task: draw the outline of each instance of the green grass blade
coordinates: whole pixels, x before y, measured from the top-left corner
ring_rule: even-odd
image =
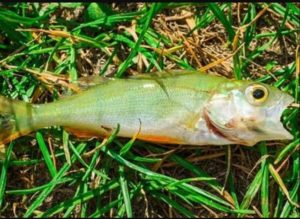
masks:
[[[239,209],[240,207],[239,201],[238,200],[238,196],[235,188],[234,179],[232,172],[231,171],[228,178],[228,182],[230,194],[232,198],[234,203],[235,209]]]
[[[219,7],[216,3],[209,3],[208,6],[209,8],[220,22],[223,24],[228,34],[229,40],[231,42],[232,42],[235,35],[235,31],[233,30],[232,25],[224,13]]]
[[[30,217],[34,211],[36,209],[40,206],[47,196],[52,192],[55,187],[59,182],[59,180],[63,177],[66,172],[71,166],[67,163],[66,162],[58,172],[55,177],[51,180],[51,185],[42,191],[38,197],[35,200],[29,207],[24,215],[25,218]],[[84,149],[86,145],[87,144],[79,144],[77,148],[80,154]],[[76,158],[76,157],[74,154],[71,158],[71,163],[75,162]]]
[[[81,208],[80,217],[82,218],[86,218],[87,211],[88,209],[88,205],[87,201],[83,201],[85,202],[81,203]],[[83,183],[82,185],[81,183],[81,187],[84,187],[81,190],[81,194],[86,194],[88,191],[88,185],[87,183]],[[72,205],[76,206],[75,204]]]
[[[287,154],[291,152],[292,151],[296,150],[300,145],[300,139],[296,139],[296,140],[292,142],[281,150],[277,156],[274,162],[275,165],[282,161],[285,157],[286,159]]]
[[[121,187],[122,193],[123,198],[125,206],[127,217],[129,218],[133,217],[132,210],[131,202],[128,190],[128,186],[126,176],[125,178],[125,173],[124,166],[120,166],[119,169],[120,176],[119,181]]]
[[[185,208],[180,204],[173,200],[167,196],[161,193],[160,193],[153,191],[152,190],[151,195],[163,201],[174,208],[175,209],[183,215],[189,218],[194,218],[196,217],[192,212]]]
[[[104,215],[105,213],[113,208],[115,208],[115,206],[119,204],[122,200],[121,199],[117,199],[115,200],[110,202],[106,205],[104,205],[101,209],[97,210],[88,217],[91,218],[98,218]]]
[[[131,51],[129,55],[125,61],[121,64],[120,65],[116,74],[116,77],[121,77],[125,71],[129,66],[132,61],[133,57],[137,54],[137,51],[143,39],[145,34],[149,27],[153,17],[158,7],[160,7],[160,3],[153,3],[147,16],[147,18],[143,26],[143,29],[136,43],[134,48]]]
[[[65,155],[66,160],[69,165],[71,165],[71,161],[69,148],[68,145],[69,139],[69,135],[64,129],[63,131],[63,147]]]
[[[289,218],[290,214],[290,212],[293,210],[291,209],[296,209],[296,207],[292,205],[291,204],[289,201],[287,201],[284,206],[279,217],[282,218]],[[300,180],[298,179],[295,184],[290,193],[291,194],[291,198],[293,201],[293,202],[297,203],[297,200],[299,203],[299,196],[300,184]],[[299,214],[298,215],[299,217]]]
[[[291,178],[293,182],[294,186],[292,188],[289,193],[291,194],[291,200],[295,203],[299,203],[299,199],[300,199],[299,195],[300,187],[300,170],[299,172],[300,166],[300,155],[299,153],[295,153],[294,155],[293,153],[293,173]],[[281,213],[281,217],[293,217],[292,214],[294,213],[296,217],[299,217],[300,213],[298,208],[290,203],[291,202],[287,201],[286,202]]]
[[[298,207],[300,206],[298,204],[293,202],[291,198],[288,190],[285,185],[285,184],[280,176],[271,163],[270,165],[269,163],[268,168],[272,176],[279,186],[284,194],[285,194],[286,197],[290,203]]]
[[[29,195],[29,194],[38,192],[44,190],[54,184],[52,183],[48,183],[44,185],[43,185],[28,189],[9,190],[8,189],[5,193],[8,195]],[[63,178],[59,180],[58,179],[56,183],[57,185],[62,184],[69,182],[74,181],[74,178]]]
[[[3,199],[4,201],[5,190],[7,182],[7,172],[9,165],[10,159],[11,157],[14,144],[15,143],[10,143],[10,144],[7,150],[5,155],[5,159],[1,169],[0,184],[0,208],[2,207]]]
[[[181,189],[183,189],[187,191],[194,192],[198,194],[197,200],[206,204],[214,208],[221,209],[226,212],[230,212],[230,211],[226,206],[230,207],[231,205],[230,204],[214,195],[211,194],[199,188],[190,185],[185,183],[181,183],[183,184],[180,184]],[[151,171],[142,167],[136,165],[126,160],[113,151],[109,149],[106,147],[102,147],[101,150],[110,156],[115,159],[121,164],[135,170],[147,175],[149,177],[154,178],[157,180],[163,180],[172,181],[170,182],[179,181],[170,177],[160,174]],[[209,203],[208,200],[212,200]]]
[[[274,210],[273,217],[276,218],[274,217],[278,218],[282,211],[283,201],[284,203],[284,196],[283,194],[279,189],[277,199],[277,203],[275,208]]]
[[[98,19],[94,21],[81,24],[72,30],[75,31],[76,31],[85,27],[96,27],[94,28],[101,26],[112,26],[119,22],[131,21],[131,20],[140,15],[142,15],[146,12],[143,10],[139,11],[113,15],[103,17]]]
[[[269,165],[268,159],[264,159],[261,164],[261,168],[263,172],[262,176],[261,195],[261,207],[263,216],[266,218],[270,217],[269,200],[269,176],[268,163]],[[261,154],[262,157],[267,155],[268,151],[267,150],[266,144],[264,142],[259,145],[261,147],[259,147]]]
[[[57,171],[51,158],[51,156],[48,150],[42,135],[40,132],[37,132],[36,134],[36,138],[40,149],[43,155],[44,159],[45,162],[52,177],[53,179],[56,176],[57,172]]]
[[[240,206],[240,209],[245,210],[243,209],[247,209],[250,205],[252,201],[256,195],[261,186],[262,182],[263,169],[260,169],[257,173],[255,177],[249,186],[246,193]],[[240,217],[244,214],[242,214],[237,217]]]
[[[190,171],[194,174],[199,177],[208,178],[210,178],[210,176],[198,167],[189,162],[181,157],[177,155],[174,154],[170,156],[170,159],[175,162],[182,166],[184,168]],[[222,185],[216,180],[212,179],[206,182],[204,182],[219,193],[222,194]],[[224,193],[224,197],[231,202],[232,202],[232,199],[226,190]],[[152,148],[155,150],[160,153],[164,151],[163,150],[155,148]]]
[[[96,196],[100,196],[104,194],[106,192],[115,189],[119,187],[119,183],[117,181],[113,180],[104,186],[99,188],[94,189],[87,192],[83,193],[72,199],[62,202],[59,204],[51,208],[42,214],[38,216],[40,218],[49,217],[57,213],[62,211],[69,206],[74,206],[81,203],[91,199],[95,197]]]

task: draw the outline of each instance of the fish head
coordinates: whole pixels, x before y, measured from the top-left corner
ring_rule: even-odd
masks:
[[[232,81],[223,83],[220,87],[215,90],[204,109],[204,114],[208,127],[217,134],[235,143],[251,146],[260,141],[269,140],[293,139],[293,137],[284,127],[281,121],[282,112],[294,101],[294,98],[288,94],[276,88],[259,82],[241,81],[234,80]]]

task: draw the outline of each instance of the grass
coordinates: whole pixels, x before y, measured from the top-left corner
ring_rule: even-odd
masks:
[[[220,63],[207,70],[206,73],[216,73],[230,78],[251,79],[271,84],[294,96],[299,104],[299,86],[300,58],[299,53],[300,7],[298,3],[116,3],[109,4],[96,3],[1,3],[0,11],[0,94],[8,97],[34,103],[43,103],[59,99],[63,94],[72,92],[71,82],[90,75],[108,75],[118,77],[164,69],[198,69],[223,59]],[[290,142],[262,142],[251,148],[238,145],[209,147],[181,147],[151,144],[143,141],[116,138],[116,131],[104,144],[95,140],[81,142],[75,139],[60,127],[45,128],[31,135],[20,138],[7,145],[1,161],[0,206],[0,217],[10,216],[21,217],[131,217],[135,216],[146,217],[299,217],[300,158],[299,153],[299,108],[290,108],[284,112],[283,120],[295,138]]]

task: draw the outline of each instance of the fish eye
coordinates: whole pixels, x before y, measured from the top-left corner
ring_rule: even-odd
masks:
[[[258,89],[254,89],[254,91],[252,93],[253,98],[258,99],[260,99],[264,97],[265,95],[265,93],[263,89],[257,88]]]
[[[267,100],[268,95],[268,91],[267,88],[262,85],[258,84],[251,84],[253,85],[249,85],[246,89],[245,92],[248,102],[253,105],[259,105],[263,103]]]

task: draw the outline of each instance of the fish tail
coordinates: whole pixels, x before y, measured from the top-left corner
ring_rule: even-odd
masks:
[[[28,134],[33,131],[32,124],[32,105],[21,101],[12,100],[2,96],[0,96],[0,144],[5,144],[17,138]]]

